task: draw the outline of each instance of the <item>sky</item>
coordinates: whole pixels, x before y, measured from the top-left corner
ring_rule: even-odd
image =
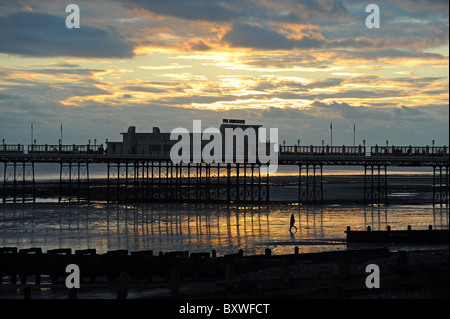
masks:
[[[150,132],[155,125],[165,132],[181,126],[192,132],[192,120],[202,120],[202,128],[219,127],[223,119],[243,119],[250,124],[260,124],[267,128],[278,128],[279,143],[309,145],[331,144],[331,123],[333,145],[352,145],[354,128],[356,144],[379,145],[431,145],[433,139],[437,145],[449,145],[449,1],[405,0],[367,2],[352,0],[172,0],[160,1],[128,0],[92,1],[0,0],[0,137],[8,144],[29,144],[32,136],[40,144],[57,144],[63,126],[63,144],[86,144],[89,140],[104,143],[105,139],[118,142],[129,126],[136,126],[137,132]],[[80,28],[66,28],[66,8],[72,2],[80,7]],[[365,10],[369,3],[376,3],[380,10],[380,28],[367,28],[366,19],[371,13]]]

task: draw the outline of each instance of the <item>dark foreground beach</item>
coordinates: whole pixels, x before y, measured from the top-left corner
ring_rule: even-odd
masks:
[[[154,265],[166,264],[165,268],[158,269],[153,265],[153,273],[149,278],[143,271],[139,275],[136,271],[109,273],[95,278],[84,276],[79,289],[67,289],[64,284],[64,277],[42,277],[38,285],[30,275],[27,282],[10,283],[7,277],[0,287],[0,299],[65,299],[69,298],[88,299],[182,299],[187,300],[210,299],[252,299],[256,298],[273,299],[449,299],[449,249],[441,249],[421,251],[405,251],[391,252],[387,249],[379,248],[366,249],[309,254],[293,254],[274,256],[269,254],[250,256],[229,255],[221,257],[181,256],[170,255],[158,257],[160,262],[154,260]],[[366,270],[369,265],[378,267],[378,279],[371,279],[372,270]],[[148,265],[142,258],[140,265],[134,265],[136,269]],[[379,286],[372,286],[377,281]]]

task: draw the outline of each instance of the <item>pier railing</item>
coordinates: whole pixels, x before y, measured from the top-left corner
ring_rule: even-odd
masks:
[[[346,145],[338,146],[315,146],[312,145],[308,146],[280,146],[280,155],[312,155],[316,156],[329,155],[343,155],[364,156],[366,150],[365,146],[344,146]]]
[[[12,153],[16,154],[19,153],[24,153],[24,145],[18,144],[0,144],[0,153]]]
[[[445,146],[424,146],[396,146],[387,146],[383,147],[377,146],[371,146],[371,156],[413,156],[417,157],[426,156],[449,156],[449,148]]]
[[[104,154],[103,144],[97,145],[88,144],[82,145],[74,145],[76,144],[68,145],[50,145],[46,144],[44,145],[28,145],[27,152],[28,150],[28,154]]]
[[[310,157],[340,156],[349,157],[410,157],[418,158],[445,157],[449,157],[449,147],[445,146],[379,146],[377,145],[368,147],[359,145],[360,146],[316,146],[312,145],[308,146],[284,146],[279,146],[279,156],[292,158],[305,156]],[[81,154],[87,154],[116,157],[124,156],[127,157],[148,157],[157,159],[162,157],[166,158],[170,155],[170,151],[163,152],[156,154],[111,154],[107,153],[102,144],[97,145],[90,144],[78,145],[74,144],[70,145],[55,144],[35,145],[37,144],[27,145],[25,153],[25,145],[21,144],[0,144],[0,154],[8,155],[9,154],[31,154],[35,155],[58,154],[70,154],[74,155]]]

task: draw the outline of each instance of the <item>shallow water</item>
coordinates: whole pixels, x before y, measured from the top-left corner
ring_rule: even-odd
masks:
[[[35,181],[59,180],[60,176],[60,167],[59,163],[35,163]],[[323,167],[323,175],[327,176],[338,175],[359,175],[364,174],[364,170],[363,166],[335,166],[331,165]],[[399,167],[391,166],[387,171],[388,174],[415,175],[429,175],[433,172],[431,167]],[[100,163],[92,163],[89,167],[89,174],[91,179],[100,178],[107,178],[107,165]],[[298,166],[288,165],[280,165],[277,170],[278,171],[271,176],[298,176]],[[0,163],[0,177],[3,181],[4,169],[4,163]],[[11,179],[13,172],[7,171],[7,178]],[[12,166],[8,169],[12,170]]]
[[[109,250],[126,249],[130,251],[144,250],[163,251],[177,251],[202,252],[216,250],[219,256],[243,249],[245,254],[264,253],[265,248],[271,248],[273,254],[292,253],[297,245],[301,252],[314,252],[355,248],[346,244],[344,231],[348,225],[353,230],[362,230],[370,226],[374,230],[384,230],[389,224],[393,230],[404,229],[409,225],[414,229],[427,229],[430,224],[435,229],[449,229],[448,207],[434,207],[422,205],[375,207],[333,205],[317,207],[308,207],[283,204],[231,206],[215,204],[196,205],[166,204],[115,205],[101,204],[83,205],[71,204],[41,203],[37,204],[0,204],[0,247],[12,246],[20,248],[41,247],[44,251],[57,248],[72,248],[72,250],[94,248],[99,254]],[[295,225],[298,229],[293,235],[289,231],[289,222],[292,213],[295,218]],[[427,247],[390,246],[394,249],[414,249]]]

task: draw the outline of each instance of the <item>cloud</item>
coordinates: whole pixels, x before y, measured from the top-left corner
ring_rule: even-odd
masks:
[[[66,28],[64,17],[40,13],[28,12],[17,12],[4,17],[0,17],[0,52],[10,54],[26,56],[43,57],[51,57],[62,56],[75,57],[120,58],[133,56],[133,47],[131,43],[121,38],[118,33],[111,28],[109,32],[99,29],[82,25],[79,29],[70,29]]]
[[[14,96],[9,94],[0,93],[0,100],[8,100],[14,98]]]
[[[269,49],[273,50],[286,49],[292,49],[294,43],[279,33],[268,29],[243,23],[239,23],[234,25],[231,31],[224,36],[223,40],[230,43],[232,47],[241,47],[259,49]]]
[[[235,1],[199,0],[192,0],[188,2],[184,0],[151,1],[142,0],[131,0],[124,3],[124,7],[136,7],[145,9],[153,13],[180,18],[187,20],[199,20],[220,22],[229,21],[244,14],[242,10],[243,5],[245,5],[244,1]]]
[[[335,101],[327,103],[318,101],[313,101],[312,106],[317,110],[319,110],[318,114],[334,113],[334,117],[341,118],[349,120],[354,119],[370,119],[374,121],[384,122],[407,121],[411,121],[411,123],[418,121],[431,122],[443,122],[448,121],[449,113],[445,105],[434,106],[409,107],[403,105],[399,107],[368,107],[360,106],[356,107],[344,102],[339,103]],[[430,108],[434,111],[439,108],[440,115],[438,116],[434,115],[430,112]]]
[[[315,49],[355,48],[368,48],[374,46],[374,41],[370,39],[361,37],[357,38],[339,38],[331,40],[323,37],[320,33],[316,32],[309,34],[305,33],[303,37],[293,37],[288,34],[286,35],[273,30],[269,28],[241,23],[233,24],[233,28],[223,37],[223,41],[228,42],[231,47],[236,47],[249,48],[259,50],[285,50],[302,49],[304,50]]]
[[[188,50],[197,51],[207,51],[211,49],[211,47],[205,43],[206,42],[200,39],[193,39],[191,40],[190,40],[186,43]]]
[[[355,57],[360,57],[368,59],[389,58],[412,58],[435,59],[442,59],[446,58],[442,55],[437,53],[412,50],[408,50],[392,48],[388,48],[384,49],[366,51],[350,52],[347,53]]]
[[[169,89],[163,89],[155,87],[141,86],[126,86],[121,88],[121,89],[127,91],[143,92],[152,93],[166,93],[170,91]]]
[[[303,145],[313,144],[318,145],[322,139],[329,144],[329,123],[333,120],[333,140],[336,145],[352,145],[353,127],[356,124],[356,143],[361,145],[364,138],[368,145],[382,144],[388,139],[391,144],[400,145],[425,145],[436,137],[440,137],[440,144],[448,143],[448,120],[449,116],[448,105],[426,105],[416,108],[402,106],[397,108],[387,107],[376,108],[372,107],[361,107],[355,106],[350,103],[332,101],[326,102],[315,101],[311,107],[298,108],[290,107],[281,108],[271,107],[261,110],[252,110],[253,119],[267,127],[278,127],[282,138],[286,140],[288,145],[296,144],[297,138],[301,139]]]
[[[188,2],[184,0],[150,1],[142,0],[130,0],[122,2],[124,7],[139,10],[145,9],[153,15],[173,17],[190,21],[232,22],[237,21],[248,21],[249,17],[257,19],[262,18],[284,22],[296,22],[309,19],[320,19],[329,20],[331,17],[337,20],[342,20],[349,17],[348,11],[341,0],[267,0],[263,1],[243,0],[192,0]]]
[[[48,65],[53,67],[70,68],[77,68],[81,66],[78,64],[66,62],[50,62],[52,63],[43,64],[47,66]]]

